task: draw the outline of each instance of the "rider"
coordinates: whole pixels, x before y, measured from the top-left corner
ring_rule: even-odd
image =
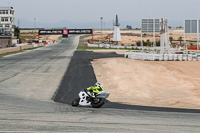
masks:
[[[104,90],[102,85],[101,84],[97,82],[95,85],[96,86],[92,86],[86,89],[92,93],[90,94],[94,94],[96,97],[96,94],[100,93],[99,92]]]

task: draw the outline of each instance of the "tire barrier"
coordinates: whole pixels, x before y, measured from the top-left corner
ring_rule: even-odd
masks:
[[[129,58],[137,60],[155,61],[200,61],[200,54],[195,53],[193,54],[155,54],[149,53],[133,52],[126,52],[125,54],[125,58]]]

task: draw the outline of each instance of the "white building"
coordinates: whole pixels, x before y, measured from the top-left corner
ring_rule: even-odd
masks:
[[[0,36],[14,36],[14,30],[13,26],[14,22],[14,12],[13,7],[0,7]]]

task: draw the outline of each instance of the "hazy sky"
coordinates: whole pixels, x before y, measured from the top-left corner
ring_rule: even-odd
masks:
[[[61,21],[82,22],[86,23],[93,22],[100,22],[100,17],[104,17],[103,21],[112,23],[112,21],[118,13],[120,21],[139,21],[143,18],[157,18],[166,17],[169,21],[176,21],[183,22],[184,19],[200,19],[200,0],[0,0],[0,6],[13,6],[15,11],[15,19],[21,19],[29,21],[33,21],[36,17],[37,22],[48,23],[58,23]]]

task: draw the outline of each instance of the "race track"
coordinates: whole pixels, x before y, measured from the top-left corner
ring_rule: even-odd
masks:
[[[199,110],[187,110],[178,109],[182,111],[176,110],[150,107],[125,105],[110,102],[101,108],[97,109],[86,107],[71,107],[69,104],[73,98],[77,96],[78,92],[83,88],[92,85],[96,82],[95,76],[91,65],[90,60],[94,58],[111,57],[117,57],[121,56],[114,53],[97,53],[82,51],[75,51],[79,41],[79,36],[69,36],[69,39],[64,39],[61,43],[18,54],[0,58],[0,132],[31,133],[39,132],[40,133],[57,133],[66,132],[81,133],[123,133],[121,132],[132,133],[199,133],[200,129],[200,115]],[[55,102],[51,99],[54,98]]]
[[[73,57],[72,58],[68,68],[66,72],[62,82],[58,90],[53,98],[55,102],[66,103],[70,105],[72,100],[77,97],[79,92],[84,88],[86,88],[90,86],[92,86],[97,82],[96,78],[91,62],[94,59],[105,58],[120,57],[124,57],[124,55],[119,55],[114,52],[103,52],[81,51],[76,51]],[[200,110],[190,109],[171,108],[157,107],[144,106],[132,105],[127,105],[118,103],[108,102],[103,106],[104,108],[125,109],[139,110],[154,111],[175,112],[181,112],[200,113]]]

